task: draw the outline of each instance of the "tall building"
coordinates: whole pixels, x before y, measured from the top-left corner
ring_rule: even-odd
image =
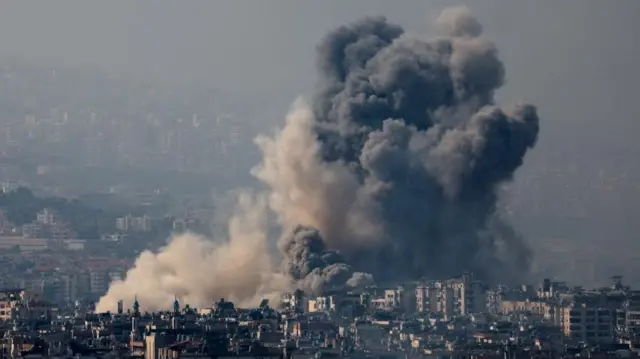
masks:
[[[458,315],[463,314],[460,310],[458,299],[458,294],[455,288],[450,286],[445,286],[441,289],[440,296],[440,311],[442,314],[444,319],[448,320]]]
[[[58,219],[58,214],[53,210],[46,208],[43,209],[43,210],[37,213],[37,217],[36,221],[41,224],[46,225],[52,225],[56,223]]]
[[[627,297],[623,305],[624,324],[624,328],[627,333],[640,333],[640,291],[632,291]]]
[[[485,312],[487,311],[485,286],[482,282],[475,280],[470,276],[464,276],[459,278],[441,281],[437,281],[418,286],[415,291],[416,309],[422,312],[437,312],[445,314],[448,317]]]
[[[384,290],[385,306],[391,308],[400,309],[407,313],[413,313],[416,309],[416,290],[402,286],[395,289]]]
[[[432,284],[424,284],[416,287],[416,310],[419,312],[438,312],[438,289]]]
[[[93,296],[100,296],[104,294],[108,289],[109,284],[110,280],[109,274],[107,270],[103,268],[93,268],[89,270],[90,284],[90,291]]]
[[[569,338],[578,341],[592,343],[607,343],[613,340],[614,329],[613,326],[612,310],[598,305],[599,304],[589,301],[576,301],[562,308],[562,332]]]
[[[73,271],[69,273],[61,275],[63,297],[62,301],[66,304],[72,303],[90,294],[91,286],[91,279],[89,273],[86,271]]]

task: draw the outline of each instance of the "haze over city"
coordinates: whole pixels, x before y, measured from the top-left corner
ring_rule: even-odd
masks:
[[[176,300],[201,308],[222,297],[244,307],[255,307],[263,300],[293,304],[298,292],[315,303],[336,290],[376,297],[372,287],[437,288],[446,296],[447,279],[460,277],[463,284],[482,283],[485,294],[502,285],[543,285],[543,294],[560,289],[606,287],[615,275],[615,290],[640,285],[638,246],[640,193],[638,89],[640,52],[635,37],[640,3],[567,0],[562,2],[409,0],[398,3],[380,0],[330,1],[135,1],[92,2],[63,0],[54,2],[7,2],[0,14],[0,247],[3,251],[0,290],[20,288],[62,308],[86,306],[99,313],[136,305],[144,311],[169,310]],[[536,294],[536,299],[565,295]]]

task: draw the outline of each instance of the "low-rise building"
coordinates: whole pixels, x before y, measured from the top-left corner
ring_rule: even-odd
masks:
[[[34,238],[12,237],[0,237],[0,250],[18,250],[21,252],[28,252],[41,251],[49,249],[50,245],[49,241],[46,239]]]
[[[152,219],[145,215],[137,217],[129,215],[118,218],[116,220],[116,227],[119,231],[126,232],[150,232],[152,229]]]

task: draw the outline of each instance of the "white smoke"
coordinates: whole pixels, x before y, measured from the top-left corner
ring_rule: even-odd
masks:
[[[286,276],[278,274],[271,257],[268,254],[266,203],[265,198],[244,193],[239,196],[236,213],[228,220],[228,240],[216,241],[191,233],[176,236],[170,239],[167,245],[156,253],[148,251],[141,254],[127,274],[125,280],[112,283],[106,295],[101,298],[96,306],[96,312],[115,311],[119,300],[123,300],[126,306],[130,306],[136,295],[140,303],[141,309],[149,311],[170,308],[175,296],[179,297],[182,302],[198,307],[202,306],[209,307],[214,300],[223,297],[239,305],[257,305],[262,298],[275,299],[284,291],[290,287],[290,281]]]
[[[375,225],[376,221],[363,221],[359,216],[364,212],[357,210],[364,206],[372,207],[376,204],[365,202],[366,196],[362,195],[362,188],[352,170],[340,161],[331,163],[320,161],[320,146],[313,132],[314,119],[311,108],[301,99],[297,99],[286,118],[285,127],[272,137],[261,135],[257,137],[256,142],[263,154],[262,164],[256,167],[251,173],[270,187],[271,193],[269,199],[270,208],[278,214],[283,233],[287,234],[298,225],[314,227],[320,230],[325,240],[329,240],[332,249],[340,249],[341,233],[350,233],[349,242],[374,238],[376,233],[380,233],[381,228]]]
[[[302,224],[319,228],[330,237],[332,233],[354,232],[353,240],[376,236],[367,236],[367,231],[374,233],[379,229],[374,226],[364,227],[352,213],[362,213],[354,209],[360,205],[357,181],[347,167],[339,163],[327,164],[319,159],[319,146],[312,132],[313,116],[310,107],[301,99],[295,102],[286,118],[285,127],[270,137],[261,135],[255,140],[263,154],[263,162],[252,170],[252,174],[269,186],[270,190],[264,194],[239,192],[237,208],[228,221],[228,239],[214,240],[192,233],[178,235],[169,239],[168,244],[157,252],[145,251],[138,257],[133,268],[128,271],[124,280],[112,282],[107,294],[101,298],[96,306],[96,312],[115,311],[119,300],[123,300],[125,306],[130,306],[136,295],[143,310],[150,311],[170,308],[176,295],[183,302],[195,306],[210,306],[213,301],[222,297],[239,305],[257,305],[262,297],[274,300],[295,286],[278,259],[270,255],[267,218],[269,209],[276,213],[283,234],[287,234],[296,226]],[[360,283],[359,278],[353,278],[352,283]],[[331,248],[339,248],[339,240]],[[339,222],[341,227],[334,227]]]

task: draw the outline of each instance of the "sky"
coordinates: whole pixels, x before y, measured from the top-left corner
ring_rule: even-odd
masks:
[[[178,2],[165,0],[113,1],[60,0],[53,2],[24,1],[4,2],[0,16],[0,55],[20,56],[34,61],[93,66],[171,82],[199,82],[232,91],[280,92],[293,98],[310,90],[315,79],[314,62],[314,47],[325,33],[332,28],[366,15],[384,15],[413,32],[421,33],[429,30],[436,16],[445,6],[467,3],[484,26],[487,35],[496,41],[507,68],[507,84],[499,96],[510,101],[526,100],[539,104],[541,113],[547,113],[561,124],[589,123],[593,127],[605,121],[623,136],[631,137],[640,127],[637,120],[640,110],[632,105],[638,93],[636,84],[640,81],[640,72],[632,70],[640,59],[640,49],[635,38],[640,29],[635,14],[640,13],[640,2],[632,0],[606,1],[591,0],[541,1],[483,0],[468,1],[422,0],[404,0],[400,2],[381,0],[356,0],[350,1],[272,0],[268,1],[234,0],[219,1],[197,0]]]
[[[278,93],[293,100],[297,95],[310,92],[315,79],[314,48],[324,34],[337,26],[367,15],[383,15],[414,33],[430,31],[435,18],[445,6],[466,3],[484,26],[485,34],[496,42],[507,69],[507,83],[498,95],[499,101],[514,102],[524,100],[538,105],[542,123],[539,146],[532,152],[514,185],[525,187],[545,187],[535,199],[524,195],[519,201],[553,208],[573,205],[567,193],[591,199],[587,215],[602,220],[601,226],[614,234],[593,239],[599,246],[623,238],[625,243],[637,242],[638,226],[635,213],[640,210],[640,186],[629,183],[595,193],[589,184],[610,177],[626,176],[630,170],[640,176],[635,163],[640,152],[636,137],[640,130],[639,83],[640,47],[636,38],[640,31],[640,2],[635,0],[600,1],[596,0],[479,0],[467,1],[417,0],[390,1],[386,0],[272,0],[268,1],[238,0],[214,1],[206,0],[172,1],[167,0],[111,1],[59,0],[47,2],[27,1],[3,2],[0,14],[0,56],[19,56],[35,62],[93,66],[102,69],[138,74],[142,78],[179,83],[197,82],[236,92],[251,91]],[[551,167],[564,169],[568,174],[560,178],[536,175]],[[640,183],[640,177],[628,181]]]
[[[241,90],[250,86],[265,90],[304,90],[314,79],[313,48],[323,34],[334,27],[365,15],[383,15],[413,31],[422,32],[429,29],[430,23],[444,6],[462,3],[458,1],[428,0],[406,0],[399,2],[380,0],[361,0],[347,1],[275,0],[258,2],[249,0],[218,1],[200,0],[181,2],[162,0],[106,1],[60,0],[53,2],[21,1],[4,3],[0,17],[0,54],[20,54],[31,59],[50,60],[72,64],[91,64],[111,69],[146,73],[155,77],[180,81],[197,80],[223,87]],[[592,0],[542,1],[477,0],[467,2],[485,27],[487,35],[495,39],[509,68],[510,83],[519,94],[533,97],[541,86],[553,86],[563,91],[582,77],[581,87],[594,87],[594,81],[608,89],[610,80],[631,80],[622,68],[631,65],[640,55],[633,38],[640,26],[635,20],[640,4],[633,0],[606,2]],[[601,75],[607,71],[614,71],[613,77]]]

